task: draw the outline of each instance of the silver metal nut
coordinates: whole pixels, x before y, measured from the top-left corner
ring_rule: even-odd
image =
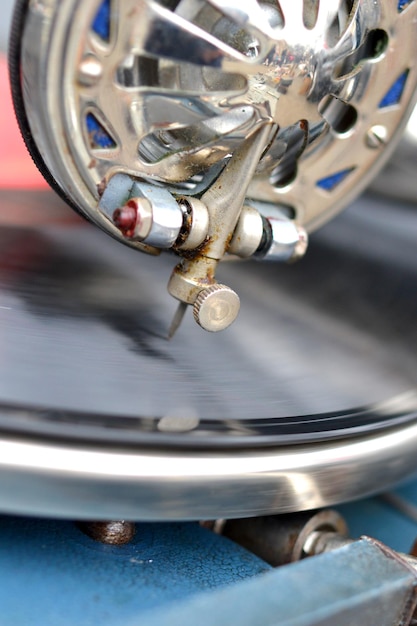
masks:
[[[243,207],[231,241],[228,250],[229,254],[234,254],[243,258],[249,258],[256,252],[261,242],[263,234],[263,222],[262,217],[258,210],[250,206],[246,205]]]
[[[234,322],[240,310],[240,301],[239,297],[232,289],[225,285],[216,284],[201,291],[197,298],[193,308],[193,313],[195,321],[204,329],[210,332],[218,332],[224,330]]]
[[[301,258],[306,252],[308,245],[308,236],[305,229],[294,222],[294,220],[288,218],[277,211],[275,215],[268,216],[267,220],[271,228],[272,240],[269,249],[257,258],[262,261],[285,262],[293,262]]]

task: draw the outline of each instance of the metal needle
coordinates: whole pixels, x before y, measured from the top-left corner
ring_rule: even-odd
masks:
[[[169,340],[173,338],[176,332],[180,326],[185,315],[188,306],[185,302],[180,302],[177,308],[170,326],[168,336]]]

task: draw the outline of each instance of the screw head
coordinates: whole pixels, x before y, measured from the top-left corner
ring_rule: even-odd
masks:
[[[135,523],[123,521],[89,522],[81,522],[78,525],[83,532],[90,537],[95,540],[108,545],[116,545],[121,546],[131,542],[135,534]]]
[[[369,148],[376,149],[383,147],[387,143],[388,137],[388,132],[386,127],[381,125],[373,125],[369,130],[366,136],[366,143]]]
[[[91,54],[84,56],[81,62],[79,68],[79,74],[78,79],[80,84],[90,87],[95,85],[99,82],[101,78],[103,73],[103,69],[102,64],[98,58]]]
[[[233,323],[237,317],[240,307],[240,301],[239,297],[232,289],[225,285],[215,284],[200,292],[195,302],[193,309],[194,320],[205,330],[212,332],[218,332],[225,329]]]

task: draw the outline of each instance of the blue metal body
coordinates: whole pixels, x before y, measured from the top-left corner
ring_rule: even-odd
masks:
[[[146,623],[152,623],[152,610],[187,600],[198,593],[211,591],[263,573],[271,568],[256,557],[231,542],[195,524],[139,524],[134,540],[128,545],[119,547],[103,545],[89,538],[71,522],[4,517],[0,519],[0,626],[118,626],[141,623],[146,614]]]
[[[215,591],[211,594],[201,594],[187,602],[155,613],[152,617],[152,626],[192,625],[209,626],[236,624],[243,626],[350,626],[358,624],[362,626],[393,626],[407,624],[414,602],[415,575],[402,564],[386,555],[380,547],[366,540],[362,540],[344,548],[274,570],[268,573],[222,591]]]
[[[0,626],[131,626],[144,623],[154,626],[191,626],[254,625],[311,626],[315,624],[353,624],[358,611],[364,616],[361,624],[392,625],[406,606],[415,583],[412,573],[385,555],[376,547],[365,542],[276,570],[232,542],[192,523],[158,524],[138,524],[135,538],[130,544],[120,547],[103,545],[89,538],[72,522],[3,517],[0,522]],[[417,534],[417,519],[412,519],[417,493],[417,481],[396,490],[401,507],[380,497],[337,507],[348,521],[352,536],[371,535],[398,550],[409,551]]]

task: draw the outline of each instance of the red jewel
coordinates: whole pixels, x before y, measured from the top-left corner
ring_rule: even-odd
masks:
[[[133,235],[135,227],[137,223],[138,214],[137,212],[137,208],[134,202],[130,201],[126,205],[121,208],[115,209],[113,216],[113,221],[115,225],[126,237],[130,237]]]

